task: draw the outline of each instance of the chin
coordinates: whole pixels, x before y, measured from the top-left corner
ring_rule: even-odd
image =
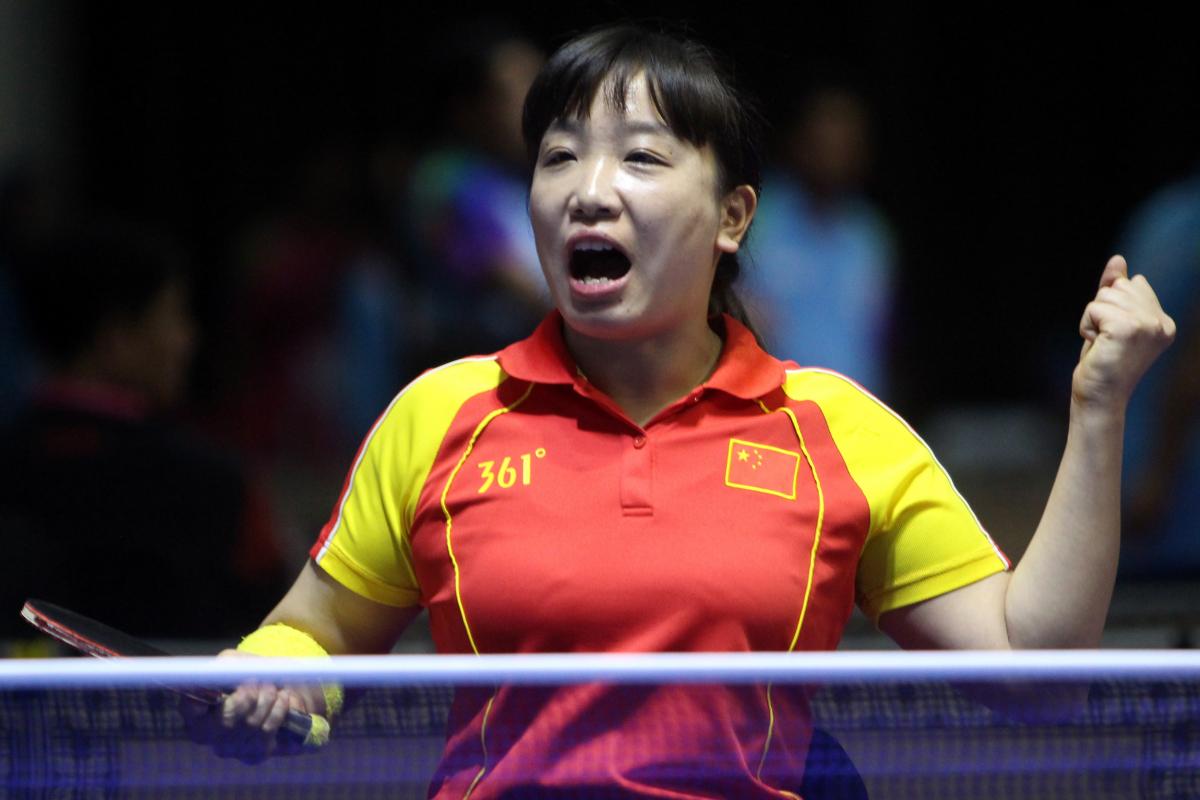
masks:
[[[579,334],[596,338],[627,338],[624,332],[632,326],[636,327],[636,322],[617,308],[569,302],[557,306],[566,326]]]
[[[633,340],[651,337],[673,327],[668,323],[652,320],[641,314],[622,308],[618,305],[605,307],[594,306],[584,307],[579,304],[569,303],[558,307],[566,325],[577,334],[593,339],[616,340]]]

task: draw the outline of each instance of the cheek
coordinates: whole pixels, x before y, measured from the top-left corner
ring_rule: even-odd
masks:
[[[542,271],[549,279],[549,274],[552,270],[551,265],[555,255],[558,251],[558,240],[552,227],[544,218],[540,219],[531,207],[530,212],[530,221],[534,237],[535,250]]]
[[[716,197],[710,180],[685,173],[681,170],[673,181],[651,184],[629,177],[617,186],[629,209],[642,220],[646,228],[657,230],[673,230],[676,235],[715,235],[720,223],[720,201]]]
[[[555,268],[561,249],[561,216],[557,211],[549,189],[544,181],[540,182],[535,179],[531,186],[527,209],[534,240],[535,248],[541,270],[552,297],[557,301],[559,292],[556,279],[561,276],[562,271]]]
[[[715,246],[720,227],[720,218],[719,209],[708,203],[706,195],[690,194],[677,198],[675,203],[669,205],[670,213],[667,218],[673,230],[673,237],[688,246],[690,250],[698,256],[701,252],[709,256]]]
[[[539,254],[543,239],[553,235],[557,222],[557,215],[553,212],[554,204],[552,194],[552,186],[548,186],[544,180],[539,180],[535,177],[530,188],[527,210],[533,232],[539,247]]]
[[[695,199],[688,197],[689,187],[675,183],[651,183],[632,176],[624,175],[614,183],[614,188],[621,198],[623,209],[643,231],[657,233],[677,229],[686,217],[690,216],[689,210]]]

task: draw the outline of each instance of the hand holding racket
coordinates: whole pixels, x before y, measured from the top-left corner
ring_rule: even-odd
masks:
[[[259,760],[269,754],[292,754],[321,747],[328,741],[330,729],[326,714],[324,695],[320,685],[294,685],[282,686],[252,680],[241,683],[233,692],[223,695],[219,708],[205,710],[203,723],[213,728],[211,743],[221,755],[230,755],[247,760]],[[252,752],[256,746],[263,751],[256,758],[248,759],[244,756],[247,748],[234,745],[230,739],[236,732]],[[257,655],[231,649],[220,652],[219,658],[262,658]],[[303,737],[291,734],[299,717],[308,727]],[[230,745],[228,754],[221,751],[225,745]]]
[[[248,681],[231,694],[204,688],[172,689],[183,696],[181,710],[193,739],[213,746],[219,755],[236,757],[246,761],[257,761],[272,753],[294,753],[319,747],[328,739],[328,724],[324,718],[306,713],[309,708],[317,709],[317,701],[303,688],[279,688]],[[47,602],[31,599],[22,607],[21,616],[39,630],[87,655],[103,658],[168,656],[172,654],[97,621]],[[226,650],[224,654],[246,655]]]

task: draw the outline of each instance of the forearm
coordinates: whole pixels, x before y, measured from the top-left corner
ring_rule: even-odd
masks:
[[[331,655],[358,653],[386,653],[419,611],[419,607],[402,608],[389,606],[369,600],[347,589],[310,561],[287,594],[263,621],[263,626],[282,623],[303,631],[312,637]]]
[[[284,624],[301,631],[312,637],[328,654],[342,654],[352,652],[350,646],[336,621],[335,613],[324,586],[309,579],[313,576],[309,573],[304,575],[264,619],[260,627],[264,628],[274,624]]]
[[[1175,337],[1175,323],[1162,310],[1148,282],[1140,275],[1129,278],[1125,259],[1114,255],[1106,264],[1095,299],[1086,306],[1079,328],[1084,344],[1072,378],[1072,407],[1066,447],[1046,508],[1024,556],[1012,574],[997,574],[937,597],[892,611],[880,617],[880,626],[904,647],[1066,648],[1098,646],[1112,594],[1120,542],[1120,482],[1125,409],[1134,388],[1148,367]]]
[[[395,608],[375,603],[343,587],[310,561],[286,595],[264,620],[261,627],[244,640],[237,651],[225,651],[225,655],[247,653],[256,655],[316,657],[349,653],[386,652],[404,627],[417,613],[417,608]],[[250,682],[241,686],[225,700],[223,713],[228,719],[227,728],[241,717],[252,727],[271,733],[281,724],[289,707],[319,714],[335,714],[342,705],[342,689],[337,683],[287,686],[278,691],[273,685]]]
[[[1069,648],[1098,646],[1112,595],[1120,542],[1120,488],[1124,413],[1122,408],[1092,409],[1073,403],[1066,447],[1045,511],[1027,550],[1014,571],[1005,596],[1005,618],[1010,644],[1018,648]]]

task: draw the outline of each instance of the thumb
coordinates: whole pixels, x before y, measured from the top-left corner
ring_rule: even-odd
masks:
[[[1101,288],[1113,285],[1118,278],[1128,278],[1128,266],[1124,257],[1120,255],[1113,255],[1107,262],[1099,284]]]

